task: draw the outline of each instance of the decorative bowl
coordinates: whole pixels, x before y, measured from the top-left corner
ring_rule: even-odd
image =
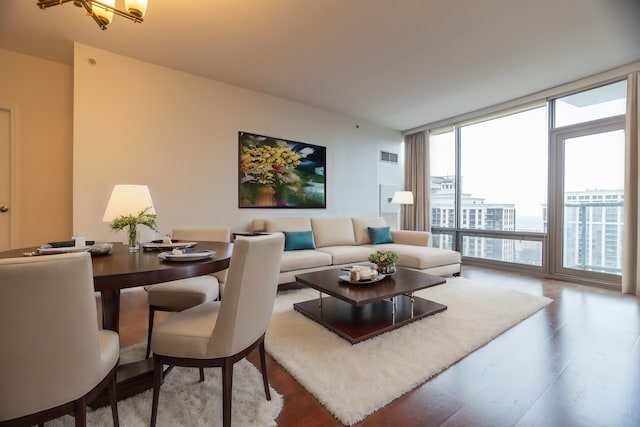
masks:
[[[104,242],[100,242],[102,243],[96,243],[90,248],[89,252],[93,255],[106,255],[110,253],[113,247],[113,243]]]

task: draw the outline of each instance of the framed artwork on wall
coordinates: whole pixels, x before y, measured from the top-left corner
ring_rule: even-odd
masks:
[[[239,208],[326,208],[326,147],[244,132],[239,132]]]

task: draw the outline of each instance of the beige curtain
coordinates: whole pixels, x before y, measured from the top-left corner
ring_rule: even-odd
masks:
[[[404,189],[413,193],[414,197],[414,205],[406,205],[402,207],[401,218],[401,228],[407,230],[430,231],[431,227],[430,222],[430,172],[428,157],[429,159],[429,141],[427,132],[424,131],[409,135],[406,135],[404,139],[405,145],[405,159]]]
[[[640,139],[638,131],[638,124],[640,120],[639,104],[640,98],[639,78],[640,73],[629,74],[627,85],[627,101],[625,135],[626,140],[625,149],[625,188],[624,193],[625,203],[624,226],[623,264],[622,281],[622,292],[635,295],[640,297],[640,263],[638,259],[640,244],[640,231],[638,227],[638,221],[640,197],[640,188],[638,180],[638,167],[640,160],[640,154],[638,148],[640,144]]]

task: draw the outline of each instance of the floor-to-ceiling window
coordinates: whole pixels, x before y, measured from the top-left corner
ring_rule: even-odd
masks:
[[[620,272],[623,198],[624,112],[626,81],[621,81],[493,116],[434,130],[430,134],[431,203],[433,246],[452,248],[460,251],[467,262],[479,262],[504,266],[510,268],[583,277],[605,283],[615,283]]]
[[[624,224],[624,156],[625,150],[624,121],[626,90],[626,81],[620,81],[554,100],[551,105],[553,113],[551,140],[553,155],[552,181],[556,183],[550,203],[550,228],[553,232],[553,243],[550,247],[550,273],[567,275],[616,284],[622,272],[622,240]]]
[[[432,226],[434,246],[458,249],[466,259],[472,258],[491,262],[519,264],[531,268],[542,269],[544,261],[544,244],[546,217],[548,166],[548,122],[546,105],[541,103],[532,107],[434,132],[430,136],[431,200]]]
[[[460,127],[460,181],[462,221],[459,228],[463,229],[460,249],[465,256],[511,263],[539,266],[543,264],[542,241],[523,238],[528,233],[543,233],[545,218],[544,206],[547,200],[548,149],[546,106],[538,107]]]
[[[457,227],[456,210],[456,144],[454,131],[451,127],[430,134],[430,163],[431,179],[430,183],[431,201],[432,246],[441,248],[454,249],[455,231]]]

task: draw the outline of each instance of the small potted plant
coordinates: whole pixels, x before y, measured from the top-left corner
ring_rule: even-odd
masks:
[[[376,265],[377,271],[381,274],[392,274],[395,270],[395,264],[398,259],[398,254],[394,251],[388,250],[386,251],[382,250],[378,250],[374,253],[370,254],[368,260],[372,263]]]
[[[144,225],[157,232],[156,218],[156,214],[146,213],[152,208],[148,207],[141,211],[136,215],[131,214],[129,215],[122,215],[114,219],[110,226],[112,230],[119,231],[128,227],[128,233],[129,251],[134,252],[138,250],[138,238],[137,225]]]

